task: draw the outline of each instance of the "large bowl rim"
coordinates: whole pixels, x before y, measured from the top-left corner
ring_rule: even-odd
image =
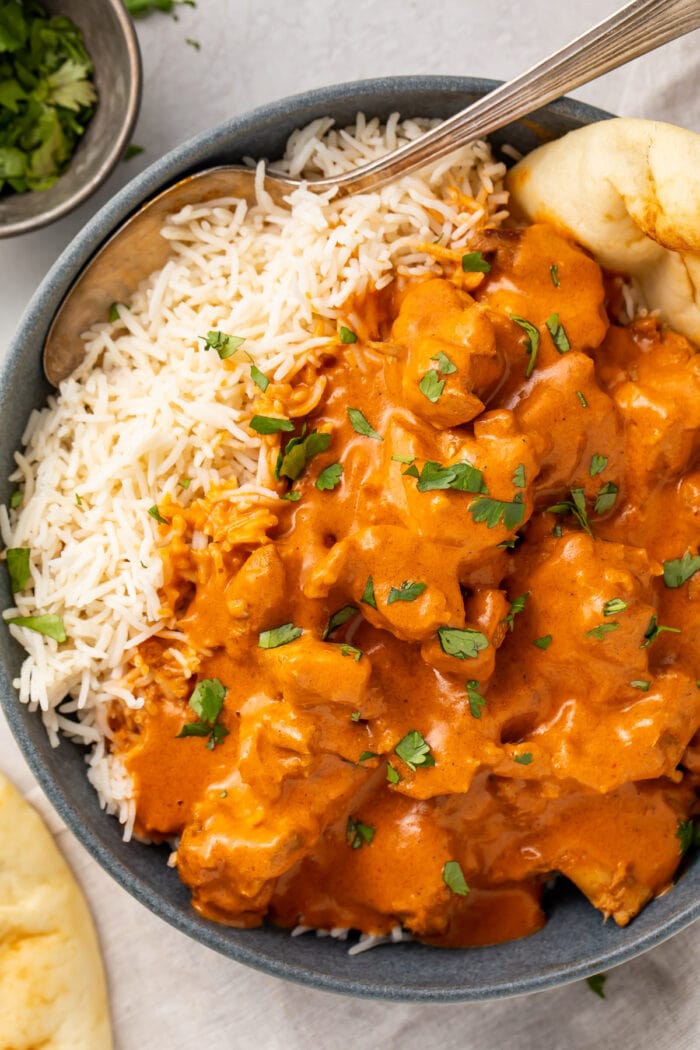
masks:
[[[124,888],[158,917],[198,941],[234,960],[275,976],[341,994],[398,1001],[449,1002],[502,998],[565,984],[624,962],[667,940],[700,916],[700,895],[657,927],[642,931],[626,943],[565,966],[556,964],[522,979],[510,979],[477,988],[428,985],[404,987],[399,982],[383,984],[336,977],[310,967],[266,957],[259,951],[225,937],[225,929],[213,924],[204,925],[194,912],[183,914],[170,901],[150,888],[110,851],[82,818],[79,809],[50,771],[24,726],[22,709],[3,663],[0,667],[0,699],[12,732],[31,769],[57,812],[91,855]],[[33,318],[57,307],[66,291],[83,265],[123,220],[145,200],[191,168],[201,150],[228,133],[272,125],[302,108],[322,103],[332,116],[336,103],[356,102],[357,111],[363,109],[363,101],[388,91],[398,97],[417,90],[427,92],[445,91],[484,94],[501,82],[482,78],[446,76],[405,76],[347,82],[302,93],[266,104],[196,135],[161,157],[128,183],[76,235],[46,275],[29,302],[4,361],[0,365],[0,392],[11,377],[12,365],[28,339],[37,338]],[[574,114],[584,123],[612,117],[609,113],[565,97],[545,108],[566,115]]]

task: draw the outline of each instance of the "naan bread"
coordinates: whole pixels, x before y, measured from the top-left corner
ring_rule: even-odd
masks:
[[[0,773],[0,1050],[110,1050],[112,1044],[106,987],[97,940],[87,905],[75,880],[39,816]]]
[[[532,221],[547,221],[569,232],[607,268],[636,278],[649,308],[658,309],[663,320],[695,342],[700,344],[700,135],[668,124],[637,119],[615,119],[588,125],[535,150],[516,165],[508,177],[514,215]]]

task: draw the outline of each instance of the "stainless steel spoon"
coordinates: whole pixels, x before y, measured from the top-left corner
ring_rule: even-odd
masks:
[[[501,86],[409,144],[381,158],[341,176],[310,181],[309,188],[322,191],[335,187],[340,195],[371,190],[449,154],[461,146],[535,110],[571,90],[667,42],[700,27],[700,0],[635,0],[517,78]],[[170,252],[168,242],[158,234],[166,216],[192,203],[233,195],[254,202],[254,170],[233,165],[208,169],[195,174],[162,191],[126,221],[89,262],[61,304],[49,330],[44,349],[44,369],[48,380],[56,386],[74,370],[85,354],[80,334],[98,320],[105,319],[112,302],[126,302],[142,280],[165,264]],[[303,180],[267,172],[265,188],[278,203]]]

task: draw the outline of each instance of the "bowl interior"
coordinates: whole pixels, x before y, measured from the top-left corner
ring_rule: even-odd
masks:
[[[138,113],[141,91],[140,55],[136,35],[130,18],[120,0],[104,0],[100,3],[86,3],[82,0],[42,0],[47,13],[69,17],[82,31],[87,49],[93,61],[98,103],[95,113],[79,143],[66,172],[47,190],[21,194],[8,194],[0,197],[0,237],[16,235],[52,222],[76,207],[100,186],[120,160],[133,130]]]
[[[87,779],[81,749],[65,740],[52,750],[39,717],[18,703],[11,681],[18,674],[23,654],[6,629],[0,631],[0,694],[10,725],[33,770],[60,814],[91,853],[121,884],[158,915],[196,939],[232,958],[280,976],[343,993],[393,999],[442,1001],[493,998],[544,988],[609,968],[665,939],[700,915],[700,864],[697,857],[671,894],[655,901],[625,930],[602,922],[599,913],[564,880],[548,895],[549,924],[534,937],[489,948],[446,951],[409,943],[381,948],[350,958],[343,943],[308,935],[295,939],[271,926],[245,932],[212,924],[198,917],[189,906],[189,893],[165,864],[166,850],[122,841],[118,822],[102,813]],[[351,122],[358,110],[384,118],[397,109],[404,115],[447,117],[494,86],[493,82],[464,78],[412,77],[360,82],[316,91],[264,107],[196,137],[151,166],[116,196],[68,247],[35,294],[0,373],[0,409],[4,423],[0,446],[0,500],[6,503],[11,486],[6,481],[30,411],[43,405],[49,390],[41,370],[40,351],[55,309],[84,263],[120,222],[148,196],[192,170],[249,156],[278,157],[291,130],[327,113],[341,122]],[[497,152],[504,142],[525,153],[545,139],[610,115],[569,100],[561,100],[491,136]],[[0,599],[5,607],[11,603],[5,572],[0,575]]]

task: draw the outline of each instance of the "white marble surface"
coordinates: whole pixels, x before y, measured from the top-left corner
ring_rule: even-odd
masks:
[[[700,1044],[700,997],[695,976],[700,964],[700,931],[697,925],[649,954],[609,973],[605,1002],[593,995],[584,982],[517,1000],[475,1005],[423,1006],[361,1002],[296,987],[239,966],[194,943],[150,915],[113,882],[59,823],[27,768],[4,722],[0,722],[0,766],[45,814],[92,905],[106,958],[117,1050],[240,1050],[301,1050],[312,1044],[322,1050],[344,1049],[349,1042],[368,1048],[491,1050],[607,1050],[695,1050]],[[504,0],[353,0],[198,0],[198,8],[182,7],[178,21],[158,13],[138,24],[145,65],[145,93],[135,140],[146,148],[144,154],[120,166],[99,194],[71,216],[38,233],[0,243],[0,354],[4,351],[37,283],[71,237],[114,191],[163,152],[206,127],[256,105],[301,90],[350,79],[412,73],[473,74],[507,79],[617,8],[616,0],[533,0],[518,6]],[[575,92],[577,96],[620,114],[669,120],[700,131],[700,32]],[[188,37],[201,42],[199,51],[185,41]]]

